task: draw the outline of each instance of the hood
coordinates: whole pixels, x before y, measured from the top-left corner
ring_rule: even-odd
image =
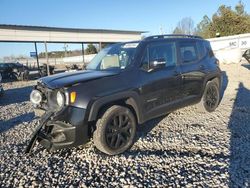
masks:
[[[86,70],[82,70],[84,71],[80,71],[61,73],[50,76],[45,77],[40,79],[39,82],[43,83],[44,84],[48,87],[52,89],[55,89],[64,87],[92,80],[104,77],[111,76],[118,74],[121,71],[102,71]]]

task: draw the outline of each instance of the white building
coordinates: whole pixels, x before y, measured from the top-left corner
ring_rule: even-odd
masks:
[[[223,63],[239,63],[242,58],[242,54],[248,49],[250,49],[250,33],[246,33],[248,34],[243,34],[231,36],[223,37],[208,39],[210,41],[212,48],[215,53],[215,56]]]

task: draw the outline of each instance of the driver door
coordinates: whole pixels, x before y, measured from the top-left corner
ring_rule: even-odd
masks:
[[[163,41],[161,42],[153,42],[148,45],[144,51],[144,55],[142,61],[142,66],[140,72],[141,85],[140,90],[141,100],[143,108],[143,112],[145,119],[149,119],[165,114],[172,109],[175,103],[180,99],[181,95],[181,78],[180,69],[177,63],[176,46],[175,42]],[[154,67],[158,63],[163,66]]]

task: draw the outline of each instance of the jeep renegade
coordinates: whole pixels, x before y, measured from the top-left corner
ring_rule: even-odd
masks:
[[[48,150],[52,150],[82,145],[87,142],[92,138],[96,147],[101,151],[110,155],[120,154],[130,148],[134,141],[137,125],[171,112],[180,108],[198,103],[200,108],[209,112],[213,112],[218,105],[220,100],[221,76],[221,71],[218,65],[218,60],[215,58],[209,42],[197,36],[183,35],[161,35],[157,36],[151,36],[139,41],[120,43],[109,46],[98,53],[88,65],[85,70],[58,74],[42,78],[38,81],[29,98],[35,107],[35,113],[41,116],[40,123],[33,135],[25,152],[30,152],[36,140]]]

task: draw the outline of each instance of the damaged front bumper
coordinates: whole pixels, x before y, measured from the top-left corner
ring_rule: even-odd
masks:
[[[81,145],[85,143],[89,140],[89,129],[88,124],[85,120],[85,109],[69,106],[68,106],[58,114],[51,112],[47,112],[39,110],[35,112],[36,116],[37,114],[41,115],[40,123],[36,130],[33,134],[29,144],[26,150],[26,153],[30,153],[36,141],[38,141],[42,146],[51,151],[64,148],[68,148],[77,146]]]

